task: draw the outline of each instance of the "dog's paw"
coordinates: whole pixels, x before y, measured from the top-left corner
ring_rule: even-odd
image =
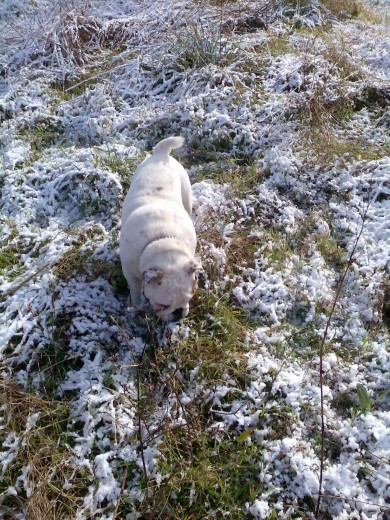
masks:
[[[139,306],[134,306],[130,304],[129,303],[126,307],[126,311],[129,315],[134,316],[142,310],[143,309]]]

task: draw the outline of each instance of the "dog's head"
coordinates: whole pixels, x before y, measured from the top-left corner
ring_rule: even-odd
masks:
[[[156,267],[150,268],[142,273],[144,286],[144,295],[149,301],[155,313],[161,318],[166,321],[170,321],[187,316],[189,309],[189,302],[194,294],[196,286],[197,273],[201,270],[201,261],[196,257],[174,270],[166,270]]]

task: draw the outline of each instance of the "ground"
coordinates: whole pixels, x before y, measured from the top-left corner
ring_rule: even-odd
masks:
[[[390,389],[389,385],[390,269],[390,68],[387,1],[324,0],[200,1],[102,1],[6,0],[0,7],[0,148],[4,159],[0,179],[0,377],[2,382],[0,432],[0,518],[31,519],[275,519],[279,518],[384,519],[390,516]],[[204,270],[187,319],[166,325],[149,312],[135,313],[127,307],[128,288],[121,272],[118,250],[121,204],[136,167],[159,140],[172,135],[185,136],[185,146],[174,153],[190,174],[194,200],[193,216]]]

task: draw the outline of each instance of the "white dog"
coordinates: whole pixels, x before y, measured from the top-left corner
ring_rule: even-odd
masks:
[[[122,228],[120,238],[120,254],[123,272],[129,284],[132,305],[139,306],[142,290],[158,316],[167,321],[177,317],[185,317],[189,311],[189,302],[194,293],[196,272],[201,268],[200,261],[195,257],[196,239],[195,231],[191,218],[192,205],[191,198],[191,187],[188,175],[179,162],[169,155],[170,151],[181,146],[184,142],[183,137],[171,137],[162,141],[154,147],[153,153],[139,165],[133,176],[130,188],[123,205],[122,214]]]

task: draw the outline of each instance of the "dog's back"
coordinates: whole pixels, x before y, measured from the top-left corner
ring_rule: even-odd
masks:
[[[184,142],[184,138],[175,136],[163,140],[154,147],[152,155],[147,158],[139,165],[134,174],[131,183],[130,189],[124,201],[122,212],[122,224],[131,213],[139,207],[148,204],[149,200],[153,203],[158,199],[161,201],[165,200],[169,203],[178,203],[183,205],[190,216],[192,208],[191,199],[191,188],[188,176],[185,170],[179,162],[169,155],[172,149],[180,147]]]

